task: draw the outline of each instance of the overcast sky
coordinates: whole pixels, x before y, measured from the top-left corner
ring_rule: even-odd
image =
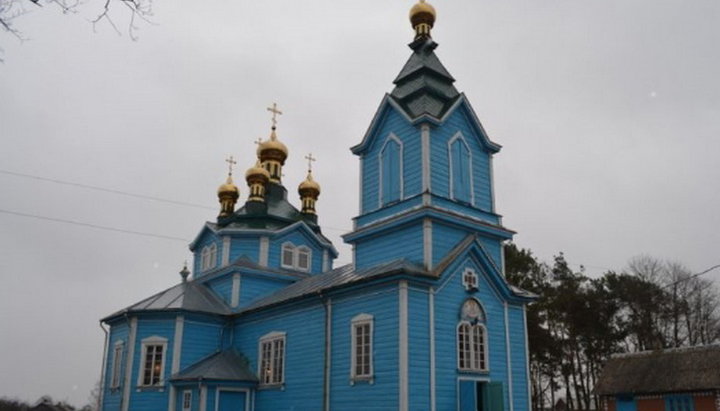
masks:
[[[339,236],[350,228],[357,211],[358,165],[348,148],[360,141],[379,103],[409,55],[412,32],[406,16],[413,1],[175,1],[155,2],[153,25],[139,23],[138,42],[117,34],[105,23],[93,28],[87,21],[103,3],[91,0],[78,14],[64,15],[49,6],[15,20],[30,40],[22,43],[0,32],[4,63],[0,65],[0,362],[0,394],[32,400],[45,393],[81,405],[99,376],[104,337],[98,319],[176,283],[189,243],[204,223],[217,215],[216,187],[224,180],[227,154],[239,158],[239,175],[254,162],[254,139],[268,136],[269,118],[265,108],[275,100],[283,111],[278,134],[290,149],[284,180],[296,205],[296,186],[304,177],[304,156],[311,151],[317,158],[315,174],[323,189],[318,206],[321,226],[341,252],[338,264],[352,260]],[[439,56],[469,98],[492,139],[505,147],[494,160],[497,206],[506,226],[519,232],[515,241],[546,261],[562,250],[573,264],[586,264],[591,275],[624,267],[628,259],[641,253],[682,262],[695,272],[719,263],[720,155],[720,3],[716,0],[495,1],[434,1],[439,16],[433,34]],[[195,207],[137,198],[9,174],[18,173],[199,205]],[[175,238],[155,238],[25,217],[7,212],[28,214]],[[125,30],[120,4],[114,9],[116,23]]]

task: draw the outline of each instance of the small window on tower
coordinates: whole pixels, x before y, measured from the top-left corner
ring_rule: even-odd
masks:
[[[192,391],[186,389],[183,393],[182,407],[182,411],[191,411],[192,407]]]
[[[281,266],[285,268],[294,268],[294,262],[295,246],[290,243],[285,243],[282,247],[282,257]]]
[[[167,339],[160,337],[150,337],[142,340],[142,358],[141,369],[139,375],[138,385],[147,387],[163,385],[164,369],[167,345]]]
[[[299,270],[308,271],[310,268],[310,249],[306,247],[302,246],[297,249],[297,267]]]

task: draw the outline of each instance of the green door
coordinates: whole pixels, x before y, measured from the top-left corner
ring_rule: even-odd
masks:
[[[479,397],[482,399],[482,411],[504,411],[504,397],[503,384],[500,382],[489,382],[481,384],[480,389]]]

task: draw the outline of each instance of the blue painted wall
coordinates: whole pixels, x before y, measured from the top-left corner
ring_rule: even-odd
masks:
[[[217,248],[217,255],[216,264],[213,268],[221,266],[222,260],[222,241],[218,236],[209,230],[205,230],[202,236],[198,240],[193,251],[193,276],[197,278],[201,277],[207,270],[205,272],[201,271],[201,257],[202,249],[206,246],[208,246],[214,243]]]
[[[129,325],[123,320],[113,324],[110,328],[108,338],[109,343],[108,347],[107,358],[104,371],[105,379],[103,390],[103,399],[104,409],[108,410],[119,410],[123,392],[126,360],[127,358]],[[123,341],[123,355],[120,368],[120,386],[116,389],[111,389],[113,355],[115,343],[119,341]]]
[[[259,236],[255,237],[232,237],[230,250],[229,261],[232,262],[244,255],[251,259],[255,263],[259,263]]]
[[[258,299],[269,295],[278,290],[291,284],[292,280],[260,275],[248,274],[241,274],[240,285],[239,309],[247,306]]]
[[[167,317],[147,318],[138,318],[137,325],[137,332],[133,363],[133,369],[131,379],[132,388],[130,391],[130,406],[133,411],[156,411],[162,409],[167,409],[168,405],[169,379],[171,372],[175,326],[175,316],[165,316]],[[142,357],[142,340],[152,336],[158,336],[167,339],[167,346],[164,364],[164,386],[136,390],[138,383],[138,378],[141,367]]]
[[[427,287],[410,286],[408,292],[408,319],[409,357],[409,410],[430,410],[430,343],[429,292]]]
[[[323,254],[324,248],[302,228],[298,227],[299,228],[270,239],[269,244],[268,266],[272,267],[281,268],[281,251],[283,243],[290,242],[297,246],[305,245],[312,250],[312,260],[310,272],[314,274],[322,272]]]
[[[180,363],[180,371],[211,355],[221,348],[221,337],[223,326],[219,321],[211,322],[204,318],[190,316],[186,316],[184,323],[182,347],[182,353]]]
[[[421,222],[390,230],[381,235],[365,238],[355,244],[355,264],[358,269],[367,267],[401,258],[405,258],[411,261],[423,264],[423,228]]]

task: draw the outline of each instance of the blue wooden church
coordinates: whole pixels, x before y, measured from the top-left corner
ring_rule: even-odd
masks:
[[[300,209],[291,204],[281,178],[288,150],[278,137],[274,120],[270,136],[257,147],[257,163],[245,172],[248,194],[243,206],[236,207],[240,192],[230,176],[218,191],[220,212],[216,221],[206,223],[189,247],[194,256],[192,271],[183,268],[179,284],[101,319],[109,327],[102,383],[102,409],[107,411],[440,410],[528,411],[529,407],[528,350],[525,309],[535,296],[504,281],[503,245],[514,233],[503,226],[493,202],[492,159],[501,147],[490,140],[464,94],[455,89],[453,78],[436,56],[431,33],[436,14],[432,6],[422,0],[411,9],[410,18],[415,31],[411,56],[395,80],[393,91],[385,95],[362,141],[351,150],[360,159],[360,211],[344,240],[353,246],[353,264],[332,267],[338,251],[322,233],[315,208],[321,191],[310,170],[298,188]]]

